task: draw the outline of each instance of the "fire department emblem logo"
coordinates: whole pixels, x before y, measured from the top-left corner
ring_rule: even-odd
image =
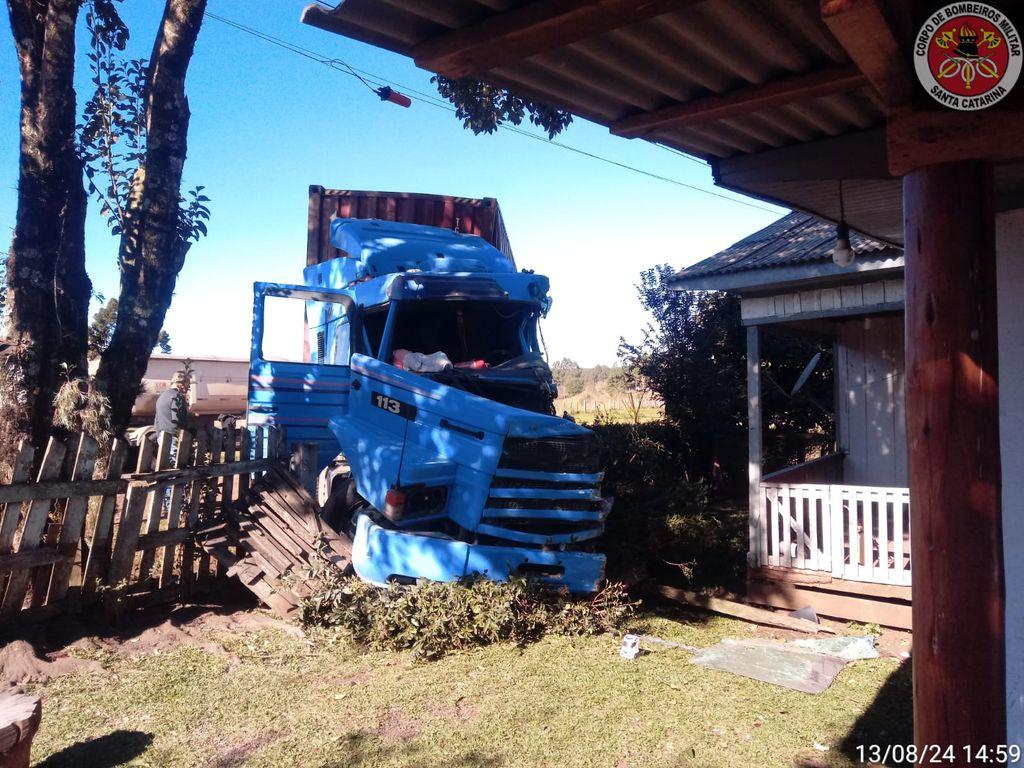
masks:
[[[930,16],[922,26],[915,40],[914,55],[917,76],[930,96],[947,107],[968,111],[983,109],[997,103],[1009,93],[1020,75],[1024,54],[1016,27],[1006,15],[990,5],[974,2],[960,2],[945,6]]]

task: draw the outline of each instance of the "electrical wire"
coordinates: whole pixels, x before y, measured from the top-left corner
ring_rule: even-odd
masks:
[[[353,67],[342,59],[329,57],[207,10],[206,16],[266,42],[355,78],[377,95],[380,87],[391,87],[407,95],[414,94],[419,101],[452,113],[458,112],[453,105],[434,96],[405,85],[397,83],[377,74]],[[776,209],[770,208],[690,184],[673,178],[649,171],[561,142],[550,139],[514,125],[502,124],[498,128],[635,173],[696,192],[769,213],[779,213]],[[707,166],[704,162],[671,147],[658,143],[653,145],[689,160]]]

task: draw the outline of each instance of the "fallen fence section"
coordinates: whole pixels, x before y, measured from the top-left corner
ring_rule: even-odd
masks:
[[[0,628],[13,618],[25,619],[76,611],[88,604],[103,603],[111,613],[136,605],[178,600],[224,574],[205,551],[194,548],[194,532],[226,514],[268,470],[278,467],[284,457],[284,432],[277,427],[236,430],[227,423],[192,432],[161,433],[156,442],[145,440],[137,449],[118,439],[104,448],[87,435],[75,435],[63,441],[52,437],[38,461],[36,448],[24,443],[18,447],[11,484],[0,486]]]
[[[213,521],[197,533],[197,540],[202,549],[218,562],[230,576],[235,576],[265,604],[281,616],[289,616],[296,611],[302,599],[312,593],[314,573],[320,568],[331,567],[347,570],[351,557],[351,543],[323,523],[319,515],[319,508],[297,478],[281,465],[276,465],[254,483],[242,501],[227,508],[225,517]]]

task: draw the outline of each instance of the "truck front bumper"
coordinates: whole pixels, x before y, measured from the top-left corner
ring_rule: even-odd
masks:
[[[604,577],[605,555],[574,551],[555,551],[518,547],[471,544],[437,534],[393,530],[377,525],[364,513],[357,518],[352,554],[353,567],[361,579],[382,586],[397,580],[424,578],[435,581],[454,581],[467,576],[479,575],[495,581],[504,581],[511,577],[522,577],[554,587],[563,587],[574,593],[591,593],[597,591]]]

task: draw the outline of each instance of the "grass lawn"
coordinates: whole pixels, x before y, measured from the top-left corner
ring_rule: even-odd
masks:
[[[250,631],[206,629],[163,649],[141,649],[132,642],[77,644],[70,653],[99,660],[106,671],[98,674],[75,673],[34,688],[44,696],[44,719],[33,750],[34,766],[61,766],[238,766],[455,767],[606,766],[613,768],[660,766],[856,766],[841,744],[884,687],[886,691],[853,738],[855,742],[906,741],[910,706],[909,676],[896,659],[886,658],[849,664],[825,694],[812,696],[693,666],[683,650],[657,651],[627,663],[618,656],[618,637],[550,638],[524,649],[505,645],[454,654],[435,662],[414,662],[406,654],[363,651],[328,633],[304,637],[271,627]],[[688,614],[646,615],[636,621],[641,632],[702,647],[726,636],[741,637],[765,632],[748,624],[717,618],[705,621]]]

